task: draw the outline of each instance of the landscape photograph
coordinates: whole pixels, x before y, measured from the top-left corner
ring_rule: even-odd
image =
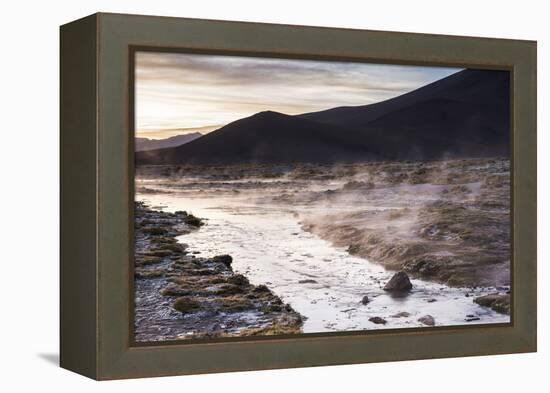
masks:
[[[511,203],[510,72],[496,70],[201,54],[136,51],[134,62],[135,199],[134,204],[134,341],[147,342],[352,332],[379,330],[508,324],[511,320]]]

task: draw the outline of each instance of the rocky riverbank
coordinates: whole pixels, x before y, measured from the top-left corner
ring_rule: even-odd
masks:
[[[412,278],[446,285],[465,292],[471,303],[479,296],[489,294],[500,297],[494,308],[491,298],[475,302],[480,305],[507,314],[510,308],[510,162],[507,158],[491,158],[430,161],[399,161],[356,163],[329,165],[300,164],[290,165],[247,165],[202,167],[192,166],[139,167],[137,190],[144,195],[176,194],[190,203],[220,200],[223,206],[239,206],[244,212],[257,210],[263,213],[272,211],[291,213],[303,230],[329,242],[336,249],[381,265],[390,272],[404,271]],[[300,278],[302,285],[317,285],[304,282],[311,277]],[[275,247],[273,255],[286,252]],[[238,261],[250,258],[251,250]],[[233,236],[222,231],[222,239]],[[324,263],[324,257],[315,263]]]
[[[350,200],[355,195],[363,195],[371,204],[385,205],[381,203],[384,197],[390,202],[388,208],[356,210],[335,214],[310,216],[303,219],[304,228],[339,246],[346,247],[351,254],[368,258],[392,270],[401,270],[415,277],[437,281],[453,287],[491,287],[499,289],[491,298],[498,297],[497,307],[486,299],[476,300],[478,304],[490,307],[499,312],[509,314],[510,306],[510,188],[509,161],[504,159],[481,159],[440,162],[376,163],[362,181],[351,181],[329,193],[328,200]]]
[[[192,338],[238,336],[292,334],[301,332],[302,317],[264,285],[251,285],[245,276],[232,272],[232,256],[226,255],[204,258],[188,253],[186,245],[178,242],[176,237],[200,229],[204,221],[184,211],[170,213],[152,209],[139,202],[135,203],[135,341],[151,341]]]
[[[361,201],[365,208],[351,208],[349,212],[308,215],[302,219],[304,229],[310,231],[340,247],[346,247],[351,254],[368,258],[392,270],[401,270],[415,277],[436,281],[455,287],[497,287],[504,303],[509,299],[510,267],[510,188],[509,161],[505,159],[477,159],[436,162],[398,162],[376,163],[365,167],[360,181],[348,181],[340,187],[324,193],[324,197],[328,202]],[[509,303],[507,307],[496,307],[501,313],[509,309]]]

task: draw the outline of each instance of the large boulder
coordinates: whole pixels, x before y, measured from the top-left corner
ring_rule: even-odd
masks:
[[[489,307],[495,311],[504,314],[510,314],[510,294],[505,294],[493,293],[495,294],[490,294],[478,297],[473,300],[476,303],[482,306]]]
[[[384,326],[387,322],[386,320],[380,317],[376,316],[377,317],[373,317],[369,318],[369,321],[376,324],[384,324]]]
[[[212,258],[212,262],[213,261],[217,263],[221,263],[224,264],[229,269],[232,263],[233,259],[230,255],[225,255],[227,254],[224,255],[219,255]]]
[[[173,308],[185,314],[190,313],[196,312],[201,309],[201,304],[196,300],[195,300],[191,297],[187,296],[183,296],[176,299],[173,305]]]
[[[434,326],[435,324],[435,319],[430,315],[426,315],[418,319],[418,321],[425,325],[430,326]]]
[[[386,284],[383,289],[386,291],[394,291],[399,292],[410,291],[413,287],[408,276],[405,272],[401,271],[393,275],[393,277]]]

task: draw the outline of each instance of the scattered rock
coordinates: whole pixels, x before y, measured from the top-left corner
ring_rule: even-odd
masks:
[[[137,268],[134,273],[135,278],[155,278],[162,277],[166,274],[166,270],[162,268],[156,269],[141,269]]]
[[[158,321],[149,321],[148,305],[140,309],[136,306],[136,339],[141,340],[166,334],[172,338],[208,338],[263,334],[289,334],[300,333],[303,323],[303,317],[290,306],[286,304],[265,285],[253,286],[244,275],[234,273],[231,267],[233,259],[230,255],[220,255],[210,258],[191,255],[188,251],[188,245],[179,243],[176,237],[199,229],[200,225],[192,229],[194,219],[200,220],[184,211],[172,213],[151,209],[141,202],[136,202],[135,207],[136,226],[135,235],[135,269],[136,285],[142,291],[160,291],[161,295],[169,297],[168,304],[186,317],[178,320],[178,328],[166,327],[166,333],[159,331],[165,326],[160,326]],[[238,313],[249,312],[259,316],[258,323],[251,326],[249,318],[242,318]],[[158,305],[163,308],[166,303]]]
[[[443,260],[444,261],[446,257],[433,257],[429,258],[425,257],[420,257],[407,262],[402,267],[407,271],[413,273],[418,273],[425,276],[432,276],[436,275],[439,271]]]
[[[188,225],[196,227],[200,227],[200,226],[204,225],[203,221],[199,218],[191,214],[186,214],[188,215],[184,216],[183,221]]]
[[[215,308],[217,311],[228,312],[240,312],[252,309],[254,307],[254,303],[250,300],[246,298],[239,296],[229,296],[220,298],[215,301]],[[268,313],[274,310],[264,310]]]
[[[181,296],[190,295],[192,294],[190,290],[189,289],[185,289],[173,283],[170,283],[160,291],[161,295],[166,296]]]
[[[387,322],[386,320],[380,317],[371,317],[370,319],[369,317],[369,321],[376,324],[384,324],[384,326]]]
[[[162,260],[163,259],[157,256],[145,255],[136,255],[135,261],[136,265],[140,266],[141,265],[149,265],[161,262]]]
[[[296,324],[273,324],[266,327],[260,328],[250,328],[242,330],[239,334],[239,336],[264,336],[287,335],[301,333],[300,327]]]
[[[173,308],[183,313],[188,313],[197,311],[201,308],[201,304],[197,301],[188,296],[183,296],[185,297],[180,297],[176,299],[173,305]]]
[[[159,246],[157,250],[162,250],[169,251],[175,253],[184,253],[185,249],[185,246],[179,243],[167,243],[160,246]]]
[[[169,250],[157,249],[156,250],[152,250],[147,253],[147,255],[157,257],[167,257],[171,255],[172,253],[173,252]]]
[[[231,256],[229,255],[220,255],[212,258],[213,261],[217,263],[221,263],[225,265],[225,266],[229,268],[231,265],[233,260]]]
[[[472,315],[468,315],[470,316],[466,316],[465,321],[467,322],[476,321],[480,320],[480,318]]]
[[[165,228],[159,227],[144,227],[146,228],[141,228],[141,232],[142,231],[147,234],[154,235],[164,235],[168,233],[168,232]]]
[[[362,298],[361,302],[363,305],[367,305],[370,301],[369,297],[366,295]]]
[[[318,282],[312,279],[305,279],[303,280],[299,280],[298,283],[303,284],[315,284]]]
[[[235,274],[227,279],[227,283],[228,282],[232,284],[240,286],[244,286],[249,285],[249,281],[244,275],[240,274]]]
[[[428,301],[426,302],[430,303],[437,302],[437,299],[433,298],[431,298],[426,300]]]
[[[407,312],[400,312],[391,316],[393,318],[405,318],[410,316],[411,314]]]
[[[216,284],[205,289],[209,292],[214,295],[221,296],[228,296],[242,293],[244,289],[240,286],[232,284]]]
[[[394,274],[392,278],[386,284],[383,289],[386,291],[401,291],[399,292],[410,291],[412,288],[412,284],[408,276],[405,272],[401,271],[395,274]]]
[[[253,292],[258,293],[271,293],[270,289],[265,285],[262,284],[257,286],[253,289]]]
[[[495,294],[490,294],[478,297],[473,299],[474,302],[482,306],[489,307],[495,311],[504,314],[510,314],[510,294],[505,294],[493,293]]]
[[[361,249],[361,245],[359,244],[350,244],[346,250],[349,254],[354,255],[359,254]]]
[[[430,315],[426,315],[418,319],[418,321],[425,325],[430,326],[434,326],[435,324],[435,319]]]

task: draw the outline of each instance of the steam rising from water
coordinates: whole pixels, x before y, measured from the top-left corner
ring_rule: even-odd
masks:
[[[376,241],[374,256],[389,243],[398,250],[407,244],[438,246],[432,253],[434,258],[456,258],[452,233],[425,225],[428,229],[423,238],[418,236],[420,222],[440,219],[430,206],[445,203],[443,211],[455,212],[447,206],[477,206],[479,198],[491,194],[496,204],[490,217],[506,214],[508,208],[500,188],[486,185],[492,182],[498,183],[510,174],[507,160],[475,161],[448,161],[421,166],[417,163],[396,163],[315,168],[307,166],[289,169],[284,167],[229,168],[207,171],[196,168],[152,168],[142,168],[137,179],[138,199],[170,211],[184,210],[207,219],[207,225],[192,234],[181,236],[179,240],[190,245],[190,250],[206,256],[229,254],[233,256],[235,270],[246,275],[255,284],[265,284],[307,318],[304,327],[304,332],[314,332],[421,326],[418,318],[427,314],[433,315],[438,325],[509,322],[509,317],[472,303],[472,297],[504,289],[485,285],[474,285],[451,287],[431,281],[413,279],[414,289],[407,297],[392,297],[381,289],[396,269],[390,260],[386,264],[389,270],[365,257],[350,255],[351,241],[359,241],[356,252],[360,255],[366,243]],[[509,279],[506,269],[493,269],[489,266],[483,270],[495,285],[506,285]],[[386,319],[387,325],[379,325],[369,321],[374,315]],[[366,295],[372,300],[368,305],[361,304],[361,298]],[[408,312],[408,317],[392,317],[400,312]],[[501,236],[501,222],[495,233]]]

